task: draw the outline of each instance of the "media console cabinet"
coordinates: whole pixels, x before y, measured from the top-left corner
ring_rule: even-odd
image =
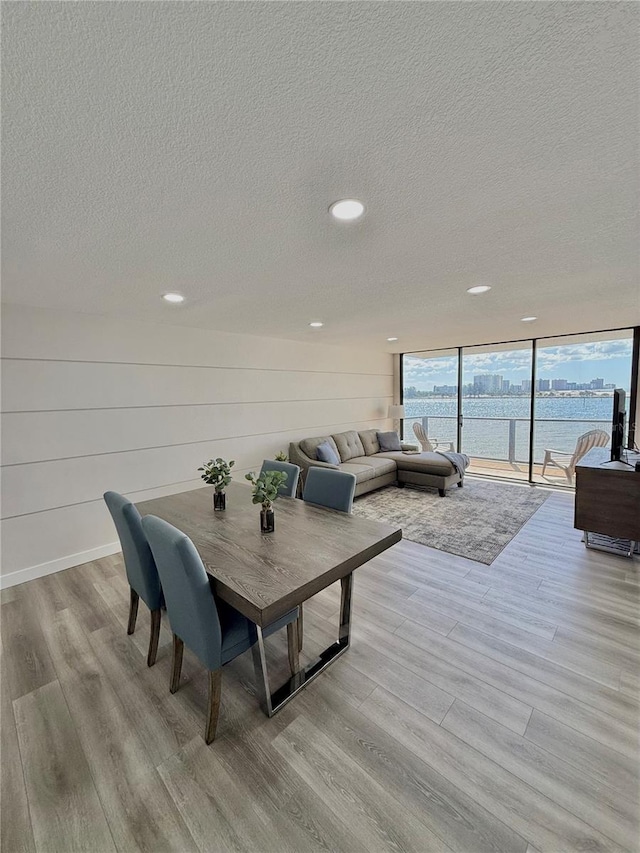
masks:
[[[633,553],[635,543],[640,542],[640,473],[621,462],[609,462],[610,452],[608,448],[593,448],[576,465],[576,482],[574,527],[585,531],[585,545],[589,547],[589,533],[595,533],[618,539],[631,540],[629,555]],[[629,451],[624,451],[632,467],[640,458],[640,454]]]

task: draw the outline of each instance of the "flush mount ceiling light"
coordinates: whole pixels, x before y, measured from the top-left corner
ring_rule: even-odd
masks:
[[[323,322],[318,321],[314,321],[309,323],[309,326],[315,328],[319,328],[324,326]]]
[[[389,342],[394,342],[398,340],[398,338],[396,337],[388,337],[387,340]]]
[[[525,317],[521,318],[521,322],[532,322],[538,319],[534,316],[527,316],[529,317]]]
[[[343,221],[352,221],[359,218],[364,211],[364,205],[359,201],[355,199],[344,199],[335,202],[329,206],[329,211],[334,218]]]
[[[467,289],[467,293],[475,295],[484,293],[490,290],[492,286],[486,285],[478,285]]]
[[[184,296],[178,293],[171,292],[169,293],[163,294],[163,299],[168,302],[175,304],[182,303],[184,300]]]

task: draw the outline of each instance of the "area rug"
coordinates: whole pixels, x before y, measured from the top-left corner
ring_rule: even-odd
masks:
[[[445,498],[440,498],[437,490],[390,486],[354,499],[353,514],[371,519],[396,524],[403,529],[403,537],[418,543],[485,564],[490,565],[547,498],[551,492],[528,486],[521,486],[466,478],[464,488],[455,487],[448,490]]]

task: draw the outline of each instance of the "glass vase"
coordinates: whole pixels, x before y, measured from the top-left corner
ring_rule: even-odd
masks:
[[[214,507],[214,511],[224,511],[226,508],[226,493],[223,491],[214,491],[213,502]]]
[[[262,508],[260,512],[260,523],[261,533],[272,533],[275,529],[275,515],[272,507],[267,508]]]

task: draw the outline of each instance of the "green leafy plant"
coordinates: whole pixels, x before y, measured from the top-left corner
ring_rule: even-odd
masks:
[[[257,478],[254,472],[247,473],[245,477],[253,486],[253,497],[252,502],[255,504],[261,503],[264,510],[270,509],[273,502],[278,498],[278,491],[288,478],[287,472],[273,471],[263,471]]]
[[[228,463],[221,458],[216,458],[211,460],[202,467],[198,468],[197,471],[202,471],[201,478],[208,484],[214,486],[216,492],[221,492],[229,485],[232,479],[230,469],[236,464],[233,460]]]
[[[274,458],[275,458],[276,461],[284,462],[288,462],[288,458],[287,454],[283,451],[279,451]]]

